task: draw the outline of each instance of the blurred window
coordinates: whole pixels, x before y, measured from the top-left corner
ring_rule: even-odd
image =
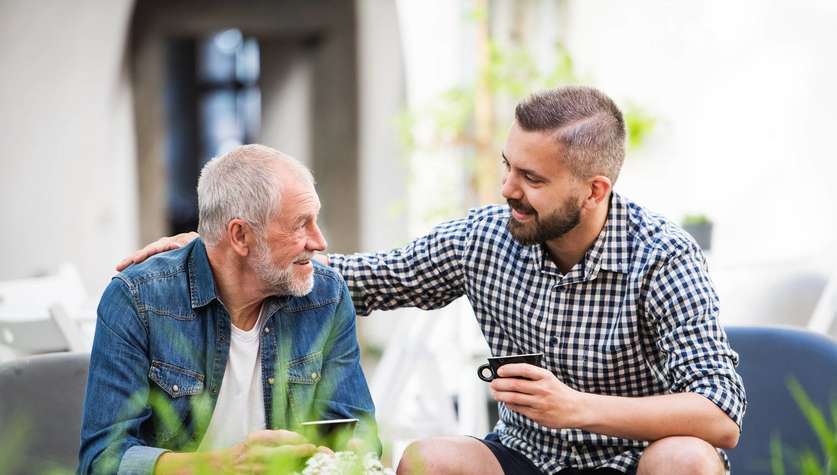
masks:
[[[168,181],[168,211],[170,232],[179,232],[196,229],[198,220],[196,186],[200,170],[206,162],[242,144],[254,142],[259,134],[261,111],[261,95],[258,83],[260,71],[259,45],[255,38],[246,36],[236,29],[229,29],[200,38],[177,38],[169,40],[167,48],[166,112],[167,116],[166,142],[166,161]]]

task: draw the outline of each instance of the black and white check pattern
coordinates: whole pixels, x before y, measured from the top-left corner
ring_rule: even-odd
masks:
[[[734,369],[739,357],[730,348],[718,320],[719,302],[710,280],[702,251],[682,229],[614,193],[606,226],[583,260],[563,276],[541,246],[524,246],[513,240],[506,227],[510,213],[507,207],[489,206],[471,210],[466,218],[445,223],[401,249],[376,254],[330,255],[331,265],[345,277],[358,314],[407,306],[431,309],[442,307],[464,294],[469,299],[493,355],[544,352],[544,365],[568,386],[584,392],[633,397],[679,392],[697,392],[712,401],[740,426],[746,405],[743,383]],[[503,444],[528,456],[544,473],[555,473],[564,467],[612,467],[623,471],[636,464],[646,443],[572,429],[555,430],[540,425],[500,404],[500,421],[496,428]]]

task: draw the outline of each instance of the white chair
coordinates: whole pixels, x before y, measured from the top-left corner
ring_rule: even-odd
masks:
[[[808,329],[812,331],[828,335],[837,338],[837,270],[830,277],[815,307],[808,325]]]
[[[407,445],[414,440],[430,436],[458,434],[484,436],[488,429],[488,396],[486,384],[477,378],[476,369],[490,352],[478,328],[467,300],[462,298],[442,309],[428,312],[414,309],[398,310],[408,316],[391,334],[381,359],[370,382],[370,388],[376,404],[376,411],[382,437],[392,441],[392,462],[394,467]],[[454,398],[458,403],[458,412],[454,406]]]
[[[89,300],[78,271],[70,264],[65,264],[54,274],[45,276],[5,281],[0,282],[0,355],[0,361],[24,355],[61,351],[89,351],[93,338],[86,337],[80,326],[80,314]]]

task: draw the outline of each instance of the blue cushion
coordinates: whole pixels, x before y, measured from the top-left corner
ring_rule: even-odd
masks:
[[[738,370],[743,379],[748,401],[748,406],[743,422],[743,430],[737,448],[728,451],[731,462],[732,473],[739,475],[770,473],[770,441],[773,434],[780,436],[784,451],[785,466],[789,473],[795,473],[793,452],[806,448],[811,449],[822,459],[820,444],[815,434],[789,391],[788,380],[792,377],[799,381],[811,400],[821,409],[827,418],[831,419],[831,401],[837,401],[837,343],[826,336],[803,330],[780,327],[726,327],[732,348],[739,353],[740,359]]]

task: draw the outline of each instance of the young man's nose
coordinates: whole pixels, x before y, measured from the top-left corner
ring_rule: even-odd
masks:
[[[502,180],[501,189],[501,193],[504,198],[509,199],[521,199],[523,195],[519,187],[515,178],[510,174],[506,174]]]

